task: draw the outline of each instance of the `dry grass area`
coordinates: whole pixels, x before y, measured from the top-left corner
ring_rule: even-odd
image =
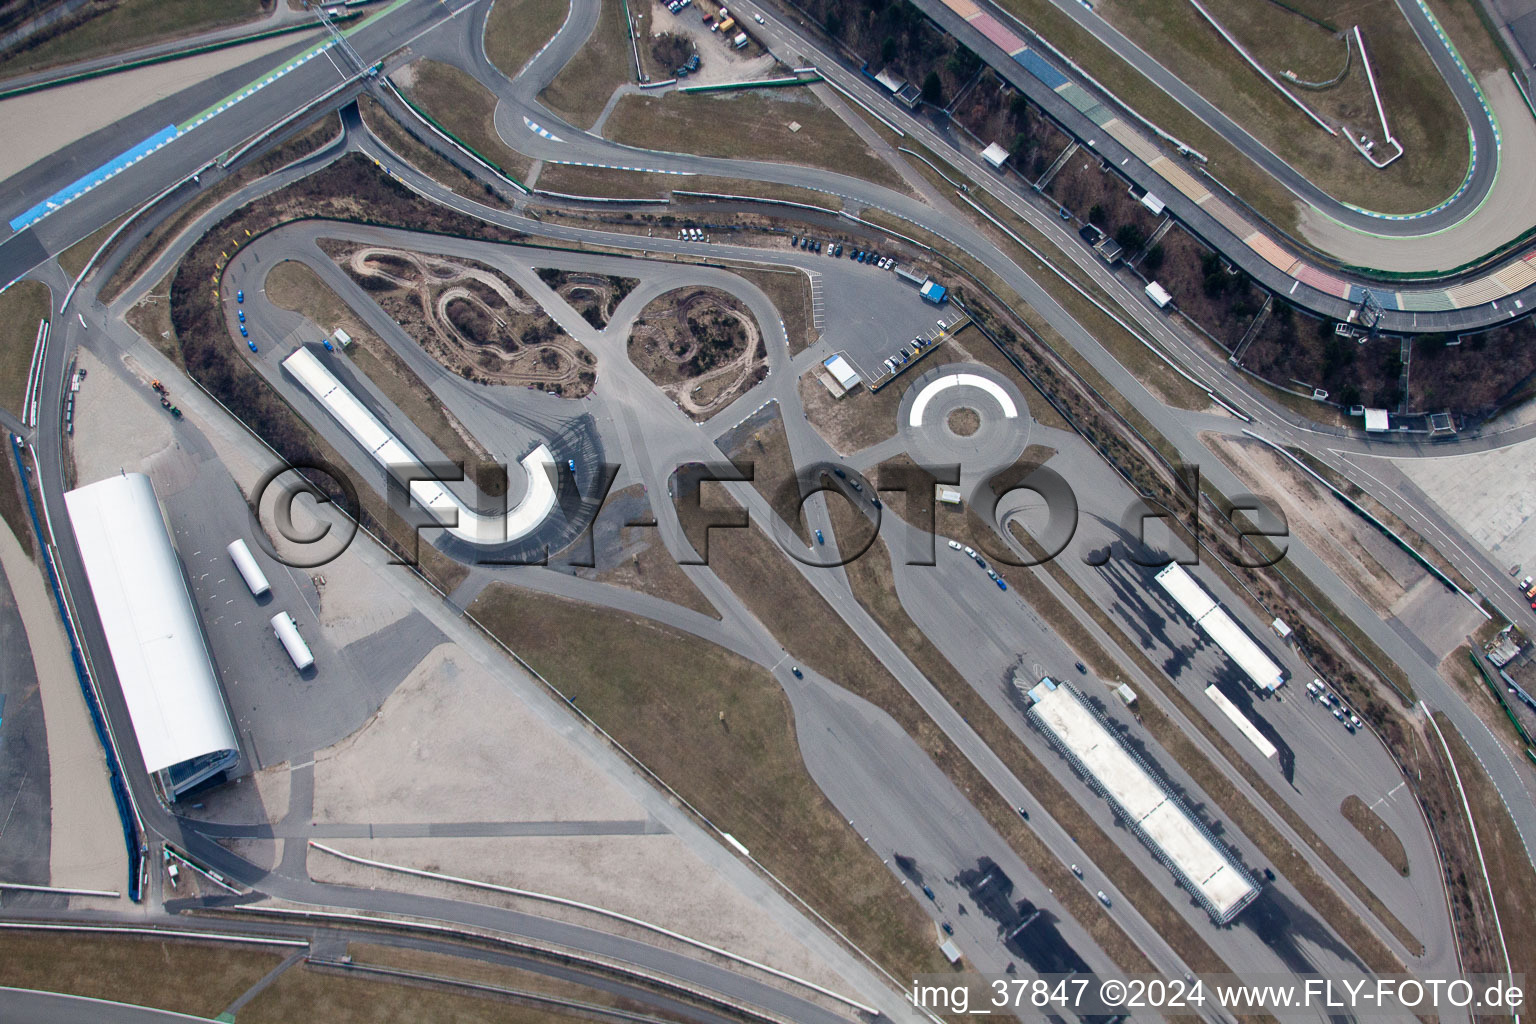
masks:
[[[58,254],[57,259],[60,267],[71,280],[77,279],[85,268],[90,259],[111,234],[126,220],[128,214],[124,214]]]
[[[897,431],[897,413],[909,379],[900,378],[875,393],[861,386],[840,398],[834,398],[820,379],[821,368],[817,367],[801,376],[797,385],[801,402],[810,423],[835,451],[846,456],[894,436]],[[962,361],[945,343],[928,351],[912,377],[946,364]]]
[[[291,952],[286,948],[279,952],[245,946],[132,937],[111,937],[6,930],[0,933],[0,986],[43,990],[121,1002],[209,1018],[217,1016]]]
[[[1393,576],[1363,540],[1363,531],[1372,531],[1376,542],[1390,546],[1390,542],[1331,493],[1269,447],[1255,442],[1239,441],[1206,432],[1200,438],[1254,493],[1270,499],[1281,509],[1291,533],[1320,557],[1353,591],[1384,616],[1389,615],[1408,589]],[[1423,573],[1415,564],[1416,576]],[[1404,561],[1409,556],[1398,552]]]
[[[804,517],[796,474],[781,414],[774,404],[771,417],[764,422],[761,413],[751,418],[752,424],[761,424],[749,432],[742,430],[732,431],[721,439],[721,446],[730,460],[739,466],[752,465],[754,472],[752,485],[803,543],[811,544],[810,531]],[[723,446],[726,440],[734,441],[728,449]]]
[[[409,250],[322,239],[319,245],[436,360],[455,374],[476,383],[532,387],[568,398],[588,396],[596,382],[595,357],[551,319],[544,309],[504,274],[477,261],[418,253]]]
[[[26,508],[15,461],[7,444],[6,450],[0,453],[0,517],[29,557],[34,553],[30,518]]]
[[[101,301],[106,304],[114,302],[169,245],[197,219],[240,189],[285,166],[324,147],[341,133],[340,115],[332,112],[318,119],[258,159],[242,167],[232,175],[207,188],[201,189],[163,221],[148,232],[124,257],[99,290]],[[107,256],[115,254],[133,232],[132,228],[114,244]]]
[[[125,314],[125,320],[132,328],[175,364],[185,369],[180,347],[177,343],[170,315],[170,291],[174,270],[172,270]]]
[[[1093,864],[1108,876],[1189,965],[1202,964],[1197,970],[1225,971],[1221,959],[1057,781],[915,624],[897,598],[889,551],[878,537],[864,554],[844,567],[856,598],[945,698],[957,709],[1017,778],[1027,780],[1032,793],[1049,809],[1052,816],[1075,838]],[[1144,970],[1145,956],[1059,858],[1010,808],[988,819],[1112,959],[1125,971]],[[868,521],[846,501],[829,499],[835,534],[841,538],[862,537]]]
[[[1477,838],[1492,887],[1511,969],[1529,978],[1536,974],[1536,930],[1530,926],[1536,919],[1536,873],[1502,798],[1473,753],[1446,717],[1438,712],[1434,715],[1445,737],[1477,829]],[[1461,877],[1461,883],[1478,891],[1478,898],[1486,902],[1487,892],[1473,850],[1463,848],[1460,852],[1468,876]],[[1502,958],[1490,957],[1489,970],[1503,972]],[[1491,920],[1482,920],[1483,934],[1492,934]],[[1465,821],[1465,811],[1457,801],[1455,813]]]
[[[1410,868],[1402,842],[1393,830],[1358,796],[1350,795],[1341,803],[1340,813],[1377,851],[1400,875],[1409,876]]]
[[[723,290],[703,287],[681,287],[651,300],[635,319],[627,345],[628,359],[694,420],[704,421],[762,380],[767,371],[765,344],[760,327],[746,306]]]
[[[645,547],[615,565],[596,574],[596,580],[647,594],[719,620],[719,613],[702,594],[672,557],[653,528],[637,526],[621,527],[620,542],[624,547],[643,540]],[[637,498],[645,493],[643,484],[636,484],[609,495],[609,503],[628,498]]]
[[[495,192],[463,170],[431,144],[418,139],[380,103],[371,96],[365,94],[358,97],[359,111],[364,124],[392,152],[441,185],[457,194],[479,202],[494,203],[499,200]]]
[[[948,969],[934,943],[932,923],[819,790],[801,761],[791,710],[778,684],[761,667],[694,637],[624,614],[493,584],[468,610],[702,813],[747,846],[764,865],[892,972],[938,973]],[[561,643],[559,637],[583,635],[583,644]]]
[[[422,58],[395,72],[393,78],[410,100],[434,119],[460,142],[509,176],[521,180],[527,176],[531,161],[506,145],[496,130],[494,120],[497,98],[471,76],[454,66]]]
[[[350,942],[347,951],[355,963],[520,992],[533,993],[667,1019],[688,1020],[685,1016],[675,1016],[629,997],[554,975],[490,962],[475,957],[473,950],[466,949],[463,956],[413,949],[402,946],[356,942]]]
[[[1300,4],[1343,31],[1360,24],[1372,57],[1372,67],[1394,132],[1407,153],[1384,171],[1375,169],[1342,137],[1329,136],[1258,75],[1184,0],[1104,0],[1096,10],[1312,181],[1336,197],[1385,212],[1405,213],[1428,209],[1455,192],[1466,172],[1469,158],[1461,111],[1402,13],[1392,0],[1356,0],[1345,5],[1313,2]],[[1328,81],[1345,69],[1345,44],[1328,31],[1276,4],[1213,0],[1206,8],[1277,77],[1289,68],[1308,81]],[[1292,88],[1294,93],[1334,127],[1345,125],[1382,143],[1381,129],[1357,53],[1340,82],[1326,89]]]
[[[902,191],[909,191],[902,176],[871,151],[845,122],[808,92],[782,90],[705,94],[628,95],[619,101],[605,126],[605,134],[618,143],[706,156],[766,160],[802,164],[849,175]]]
[[[589,167],[573,164],[546,163],[537,180],[537,188],[570,195],[612,198],[669,198],[675,189],[785,200],[836,210],[842,207],[839,197],[810,189],[774,183],[703,175],[678,175]],[[679,197],[679,201],[691,201],[691,197]]]
[[[423,431],[449,460],[463,465],[467,477],[475,482],[482,492],[491,496],[505,494],[507,481],[504,469],[496,464],[491,455],[458,422],[407,364],[350,309],[307,265],[286,260],[270,270],[265,283],[267,298],[279,307],[297,311],[328,332],[339,326],[346,330],[354,343],[340,351],[413,423]]]
[[[28,40],[26,45],[10,50],[0,62],[0,75],[8,77],[116,53],[155,43],[193,36],[218,28],[258,19],[272,9],[274,0],[120,0],[89,4],[82,13],[65,18]],[[27,4],[28,8],[40,10],[38,5]]]
[[[33,281],[19,281],[0,293],[0,406],[19,416],[40,322],[51,316],[51,292],[45,284]]]
[[[536,272],[543,282],[556,292],[595,329],[601,330],[607,327],[610,318],[617,307],[639,283],[639,279],[593,273],[564,271],[552,268],[539,268]]]
[[[454,1024],[538,1024],[547,1020],[587,1019],[575,1014],[563,1014],[547,1006],[530,1006],[488,994],[473,994],[448,987],[383,978],[379,974],[358,972],[348,973],[301,963],[289,968],[239,1012],[240,1024],[290,1024],[295,1021],[325,1021],[329,1024],[417,1024],[424,1021],[450,1021]]]
[[[559,0],[496,0],[485,20],[484,45],[486,55],[494,66],[510,79],[515,78],[524,66],[558,31],[568,14],[569,5]]]
[[[573,57],[539,95],[540,101],[579,128],[591,129],[614,91],[620,86],[634,80],[634,70],[623,4],[609,2],[600,5],[598,21],[591,35]]]
[[[802,271],[731,266],[730,269],[762,290],[778,311],[784,323],[790,355],[795,355],[814,344],[822,334],[813,325],[812,295],[809,277]]]

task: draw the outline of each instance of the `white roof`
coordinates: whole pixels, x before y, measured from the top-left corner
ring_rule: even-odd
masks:
[[[1282,670],[1267,654],[1196,581],[1177,563],[1171,563],[1156,574],[1156,579],[1176,602],[1194,619],[1197,624],[1249,677],[1256,687],[1272,692],[1284,683]]]
[[[1153,281],[1146,286],[1144,291],[1160,308],[1165,306],[1171,301],[1172,297],[1170,293],[1157,282]]]
[[[905,80],[893,75],[887,70],[883,70],[875,75],[875,80],[880,84],[893,93],[899,92],[906,84]]]
[[[1136,825],[1147,843],[1153,846],[1207,905],[1214,917],[1225,922],[1257,893],[1255,886],[1228,858],[1209,836],[1105,727],[1068,684],[1058,684],[1053,688],[1038,687],[1029,713],[1093,777],[1124,817]]]
[[[996,168],[1001,168],[1009,156],[1009,151],[998,143],[992,142],[981,154],[984,160]]]
[[[1140,199],[1142,205],[1155,215],[1161,215],[1165,209],[1165,203],[1149,192]]]
[[[554,458],[548,446],[542,443],[520,461],[528,480],[522,501],[504,515],[486,516],[472,509],[442,483],[434,480],[413,480],[410,485],[410,496],[435,515],[451,535],[474,544],[500,544],[523,537],[541,524],[555,505]],[[301,347],[284,360],[283,365],[383,468],[409,476],[421,461],[306,348]]]
[[[1364,412],[1364,425],[1366,430],[1373,432],[1389,430],[1389,411],[1385,409],[1373,409],[1367,408]]]
[[[204,755],[239,749],[184,577],[148,476],[140,474],[117,475],[65,493],[65,503],[115,669],[147,771],[156,772]]]
[[[1215,685],[1207,685],[1205,693],[1223,713],[1260,751],[1266,758],[1276,756],[1277,749],[1257,728]]]
[[[840,385],[846,389],[850,389],[860,383],[860,377],[840,353],[825,360],[824,365],[833,375]]]

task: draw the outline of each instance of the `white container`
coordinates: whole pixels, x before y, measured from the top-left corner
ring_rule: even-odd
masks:
[[[227,546],[226,550],[253,596],[260,597],[270,592],[270,584],[243,539],[238,539]]]
[[[278,638],[298,670],[302,671],[313,665],[314,658],[307,644],[299,633],[296,623],[288,612],[280,612],[269,620]]]

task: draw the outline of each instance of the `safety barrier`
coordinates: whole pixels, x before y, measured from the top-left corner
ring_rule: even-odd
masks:
[[[142,864],[139,828],[119,759],[93,685],[73,619],[69,612],[47,532],[42,527],[28,482],[29,472],[21,457],[20,439],[12,434],[11,445],[14,459],[25,496],[34,534],[38,537],[48,577],[69,642],[71,655],[78,681],[106,760],[110,785],[120,818],[128,858],[129,878],[128,893],[130,900],[137,903],[142,897],[140,880]]]

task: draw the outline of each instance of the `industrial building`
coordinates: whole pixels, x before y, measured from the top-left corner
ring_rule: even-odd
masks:
[[[1117,739],[1102,716],[1072,686],[1045,678],[1028,690],[1028,718],[1046,735],[1081,777],[1110,804],[1115,813],[1173,874],[1217,924],[1227,924],[1258,895],[1258,887],[1201,823],[1194,819],[1137,756]]]
[[[1156,574],[1155,579],[1205,634],[1211,638],[1238,666],[1259,691],[1271,694],[1285,683],[1284,672],[1253,639],[1231,617],[1180,564],[1171,563]]]
[[[527,488],[517,506],[502,515],[485,515],[469,507],[437,479],[412,479],[409,485],[410,497],[436,516],[451,535],[474,545],[493,545],[519,539],[536,529],[555,507],[554,458],[547,444],[540,444],[519,462],[527,475]],[[281,364],[382,468],[403,478],[423,475],[420,460],[308,349],[300,346]]]
[[[234,768],[239,759],[238,744],[188,586],[148,476],[124,473],[65,493],[65,502],[90,589],[145,766],[169,800]]]

